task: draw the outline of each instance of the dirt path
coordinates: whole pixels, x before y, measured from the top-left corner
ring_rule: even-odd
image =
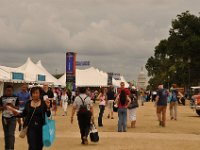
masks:
[[[144,107],[140,107],[137,112],[137,129],[130,129],[128,125],[128,133],[117,133],[117,113],[114,120],[110,120],[106,118],[107,114],[107,109],[104,115],[104,127],[99,129],[100,138],[100,142],[97,144],[91,144],[88,146],[82,146],[80,143],[80,138],[78,126],[76,120],[72,126],[70,123],[71,108],[69,108],[69,112],[67,117],[61,116],[61,109],[58,113],[59,115],[55,117],[57,129],[56,136],[56,140],[53,146],[48,150],[66,150],[64,149],[73,150],[85,150],[83,149],[92,150],[98,150],[102,149],[109,150],[145,150],[149,149],[160,150],[181,150],[185,149],[190,150],[199,149],[200,145],[200,117],[197,117],[195,113],[187,106],[179,106],[179,116],[178,121],[170,121],[168,116],[167,124],[167,128],[162,128],[158,126],[157,119],[155,115],[155,108],[153,103],[146,103]],[[27,148],[26,140],[16,138],[16,150],[26,150]],[[2,125],[0,125],[0,150],[3,150],[3,144],[4,146],[3,138]],[[95,106],[96,121],[98,114],[98,105]],[[16,132],[16,137],[18,137],[18,132]]]

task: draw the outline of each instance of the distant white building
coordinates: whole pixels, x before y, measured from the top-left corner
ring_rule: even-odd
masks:
[[[143,70],[143,67],[142,67],[140,72],[138,76],[137,83],[137,87],[140,89],[146,89],[147,85],[147,81],[146,76]]]

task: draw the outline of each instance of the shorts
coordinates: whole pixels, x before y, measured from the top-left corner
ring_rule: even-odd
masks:
[[[165,112],[166,113],[167,106],[157,106],[157,113],[164,113]]]
[[[136,121],[136,108],[132,108],[134,109],[129,109],[129,120],[132,121]]]
[[[114,101],[115,100],[108,100],[108,107],[111,113],[112,111],[113,113],[113,107],[114,103],[113,105]]]

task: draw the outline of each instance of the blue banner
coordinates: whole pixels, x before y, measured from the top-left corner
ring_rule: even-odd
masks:
[[[74,69],[74,55],[71,53],[70,53],[66,55],[66,73],[72,73],[73,75]]]
[[[67,52],[66,55],[66,88],[71,91],[75,91],[76,89],[76,53],[71,52]]]

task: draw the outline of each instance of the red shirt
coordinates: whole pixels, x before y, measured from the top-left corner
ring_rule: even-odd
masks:
[[[129,89],[126,88],[124,89],[127,95],[130,96],[130,94],[131,94]],[[118,94],[120,94],[122,90],[123,89],[119,89],[118,92]]]

